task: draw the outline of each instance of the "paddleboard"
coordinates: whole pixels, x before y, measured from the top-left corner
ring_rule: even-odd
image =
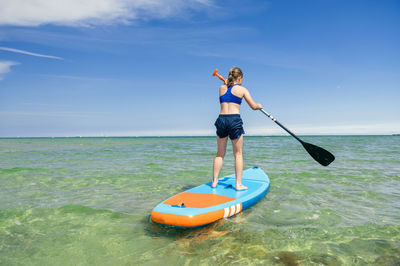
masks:
[[[180,193],[158,204],[151,212],[151,219],[155,222],[161,224],[179,227],[196,227],[208,224],[220,219],[229,217],[237,214],[255,204],[267,194],[270,186],[270,182],[266,173],[260,167],[254,167],[243,171],[242,184],[249,188],[238,192],[235,188],[236,181],[235,174],[220,178],[216,189],[211,187],[211,182],[195,187]]]

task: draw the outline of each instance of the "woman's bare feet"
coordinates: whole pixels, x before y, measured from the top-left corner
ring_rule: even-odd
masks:
[[[211,185],[212,188],[216,188],[216,187],[218,183],[218,179],[215,180],[214,178],[213,181]]]
[[[241,190],[245,190],[249,188],[245,186],[244,186],[240,184],[241,185],[236,185],[236,190],[240,191]]]

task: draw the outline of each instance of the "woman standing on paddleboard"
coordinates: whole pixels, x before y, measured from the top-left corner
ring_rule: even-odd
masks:
[[[240,68],[234,67],[230,69],[228,78],[225,85],[223,85],[219,88],[220,110],[220,114],[215,123],[216,129],[218,149],[217,154],[214,160],[213,169],[213,181],[211,185],[212,187],[216,187],[218,183],[218,177],[223,163],[223,159],[225,155],[228,135],[231,140],[235,159],[236,186],[236,190],[244,190],[248,188],[241,184],[243,168],[243,157],[242,153],[243,143],[243,136],[244,132],[242,120],[240,116],[240,105],[243,97],[250,107],[254,110],[262,109],[262,105],[255,103],[251,97],[249,92],[246,88],[241,86],[243,78],[243,74]]]

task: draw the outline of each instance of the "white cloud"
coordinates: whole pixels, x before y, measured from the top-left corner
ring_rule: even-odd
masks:
[[[63,58],[55,56],[40,54],[27,51],[11,48],[5,47],[1,47],[0,45],[0,50],[8,51],[18,53],[34,56],[39,57],[49,58],[54,59],[63,60]]]
[[[11,66],[19,64],[17,62],[9,61],[0,61],[0,80],[2,80],[4,75],[5,74],[9,72],[10,72],[11,68]]]
[[[133,20],[155,18],[165,18],[182,14],[182,10],[194,10],[203,8],[211,5],[211,0],[67,0],[0,0],[0,25],[31,26],[37,26],[45,24],[51,24],[73,26],[84,26],[119,23],[128,23]]]
[[[12,52],[29,55],[39,57],[49,58],[54,59],[63,60],[63,58],[55,56],[40,54],[22,50],[11,48],[5,47],[1,47],[0,45],[0,50]],[[19,63],[11,61],[0,61],[0,80],[2,80],[5,74],[11,71],[11,66],[13,66],[19,64]]]

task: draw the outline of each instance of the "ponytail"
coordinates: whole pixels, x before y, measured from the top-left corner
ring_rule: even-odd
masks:
[[[227,87],[229,87],[233,86],[239,77],[242,77],[243,79],[243,74],[240,68],[236,67],[234,67],[230,69],[227,81]]]

